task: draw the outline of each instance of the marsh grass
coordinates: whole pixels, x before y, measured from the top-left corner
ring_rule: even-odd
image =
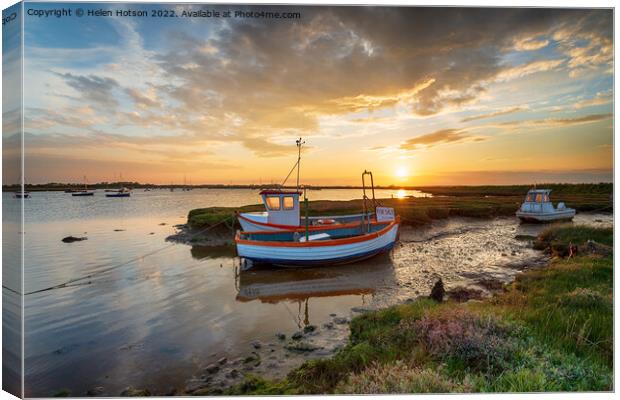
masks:
[[[348,345],[330,358],[310,361],[290,372],[285,380],[268,381],[255,377],[229,390],[230,394],[405,393],[585,391],[612,391],[613,376],[613,257],[594,254],[553,261],[549,267],[525,272],[501,294],[480,302],[459,304],[451,302],[439,303],[426,299],[360,315],[351,321],[351,333]],[[556,226],[543,234],[561,243],[595,240],[608,244],[613,231],[604,229]]]
[[[452,217],[491,218],[502,216],[513,216],[523,200],[526,190],[517,195],[511,194],[499,196],[489,196],[482,193],[470,192],[463,193],[455,192],[459,195],[441,195],[436,197],[395,199],[381,199],[380,203],[386,206],[394,207],[397,214],[401,216],[403,224],[418,226],[429,224],[436,220]],[[193,228],[199,228],[216,224],[227,218],[235,219],[235,212],[263,211],[263,205],[251,205],[237,208],[214,207],[191,210],[188,216],[188,224]],[[611,210],[609,194],[583,193],[572,194],[566,193],[554,201],[564,201],[568,207],[573,207],[578,211]],[[309,202],[309,216],[358,214],[362,212],[362,200],[338,201],[321,200]],[[302,215],[304,214],[302,205]]]

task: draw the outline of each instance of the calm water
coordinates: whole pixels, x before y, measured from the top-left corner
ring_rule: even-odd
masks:
[[[66,286],[27,295],[25,299],[26,396],[49,396],[61,389],[68,388],[73,396],[83,396],[89,389],[100,387],[99,395],[118,395],[126,386],[144,387],[163,395],[173,387],[184,389],[187,380],[203,367],[221,357],[243,357],[253,350],[250,344],[254,339],[271,345],[278,331],[288,336],[309,324],[319,326],[336,316],[350,317],[354,307],[379,307],[427,293],[433,282],[440,276],[448,287],[476,284],[481,277],[509,280],[518,272],[515,262],[540,259],[541,255],[513,237],[520,233],[532,234],[539,228],[521,227],[512,218],[489,221],[449,220],[422,230],[403,229],[399,244],[392,253],[358,264],[327,269],[292,270],[262,269],[241,272],[233,247],[203,248],[165,242],[165,238],[175,232],[174,225],[184,223],[189,209],[212,206],[239,206],[259,202],[257,191],[248,190],[136,191],[128,199],[107,199],[101,191],[92,198],[81,198],[58,192],[34,193],[32,199],[26,200],[25,257],[25,293],[76,280]],[[260,368],[275,376],[287,366],[302,362],[303,358],[275,353]],[[360,190],[323,190],[310,192],[311,199],[359,199]],[[340,336],[319,335],[312,340],[332,350],[346,334],[346,329],[334,329]],[[578,223],[611,224],[611,216],[578,216]],[[66,244],[60,240],[68,235],[88,237],[85,241]],[[396,191],[379,191],[378,198],[400,194]],[[4,193],[4,202],[16,201]],[[399,195],[417,195],[421,193],[406,192]]]
[[[25,292],[28,293],[76,279],[89,277],[60,288],[25,296],[26,364],[26,395],[31,396],[47,396],[66,387],[74,395],[82,395],[89,389],[103,385],[106,394],[115,395],[129,385],[165,391],[171,386],[183,387],[185,379],[213,356],[243,354],[249,342],[256,339],[271,339],[275,331],[293,332],[305,323],[317,321],[335,310],[345,310],[363,303],[363,298],[373,290],[362,283],[354,284],[332,297],[321,297],[310,303],[308,319],[300,314],[300,304],[315,293],[303,294],[296,288],[273,300],[263,301],[250,295],[256,282],[248,275],[239,275],[234,248],[199,248],[165,242],[165,238],[175,232],[174,225],[184,223],[189,209],[212,206],[238,206],[258,203],[260,199],[256,190],[203,190],[185,192],[157,190],[146,192],[137,190],[127,199],[106,199],[101,191],[93,197],[75,197],[59,192],[34,193],[26,202],[25,253]],[[310,199],[359,199],[360,190],[322,190],[309,192]],[[303,274],[276,278],[280,284],[316,279]],[[397,195],[420,195],[420,193],[381,190],[376,193],[379,198]],[[88,237],[86,241],[67,244],[60,240],[68,235]],[[5,192],[3,200],[8,206],[19,203]]]

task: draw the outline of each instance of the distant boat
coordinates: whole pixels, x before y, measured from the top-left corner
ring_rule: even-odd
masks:
[[[75,197],[94,196],[94,192],[93,191],[89,191],[86,190],[82,191],[77,191],[70,194]]]
[[[71,192],[72,196],[77,197],[83,197],[90,196],[94,196],[94,192],[87,189],[86,177],[84,175],[84,189],[82,190],[76,190]]]
[[[14,193],[14,197],[19,199],[22,198],[29,198],[31,197],[30,192],[26,191],[22,191],[20,192],[16,192]]]
[[[522,204],[516,215],[522,222],[550,222],[562,220],[572,220],[576,213],[575,209],[567,208],[563,202],[558,203],[557,207],[554,207],[549,197],[550,189],[532,189],[528,191],[525,201]]]
[[[130,190],[126,188],[122,188],[114,192],[109,192],[104,195],[107,197],[113,198],[124,197],[130,197]]]

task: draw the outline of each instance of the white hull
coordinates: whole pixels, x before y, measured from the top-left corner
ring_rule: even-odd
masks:
[[[569,220],[573,218],[576,213],[574,209],[566,209],[566,210],[547,213],[526,212],[518,211],[516,214],[517,217],[523,221],[546,222],[551,222],[561,220]]]
[[[369,234],[376,237],[366,240],[350,243],[314,246],[312,242],[305,246],[279,246],[277,242],[272,245],[245,243],[237,243],[237,251],[240,257],[254,261],[286,266],[299,266],[346,263],[370,257],[392,248],[397,238],[399,224],[394,224],[388,231],[378,236]]]

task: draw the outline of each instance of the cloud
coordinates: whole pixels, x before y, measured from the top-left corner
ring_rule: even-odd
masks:
[[[573,108],[580,109],[593,106],[606,104],[612,101],[612,95],[611,91],[601,92],[597,93],[595,97],[589,99],[585,99],[578,102],[573,105]]]
[[[470,141],[482,141],[484,138],[469,135],[466,130],[458,129],[443,129],[413,138],[406,141],[400,145],[400,150],[417,150],[422,146],[427,148],[442,144]]]
[[[265,24],[259,21],[231,21],[213,37],[206,39],[187,33],[173,34],[171,50],[155,57],[161,68],[180,85],[168,87],[168,93],[190,110],[208,109],[214,118],[220,118],[224,111],[235,114],[243,123],[237,131],[247,131],[256,136],[256,131],[295,130],[311,134],[318,129],[317,117],[378,109],[404,104],[416,115],[430,116],[452,107],[457,108],[477,100],[489,84],[497,80],[508,80],[559,67],[564,60],[536,60],[517,67],[503,62],[504,49],[514,46],[514,37],[544,37],[565,24],[571,24],[584,16],[597,15],[597,11],[517,9],[472,9],[315,7],[306,10],[302,23]],[[454,29],[439,29],[440,26],[459,26],[458,35]]]
[[[519,106],[517,107],[507,108],[493,112],[485,114],[475,115],[476,116],[467,117],[461,120],[461,122],[469,122],[482,119],[486,119],[495,117],[523,111],[529,108],[525,106]]]
[[[563,63],[563,59],[559,59],[555,60],[540,60],[531,62],[521,65],[513,67],[508,68],[500,72],[497,76],[497,81],[506,81],[511,80],[529,75],[534,73],[541,72],[549,71],[555,69]]]
[[[518,51],[532,51],[541,49],[547,46],[551,42],[546,39],[540,39],[529,37],[525,37],[527,38],[522,38],[515,41],[514,45],[514,49]]]
[[[593,114],[572,118],[553,118],[533,120],[511,121],[490,124],[487,126],[494,126],[510,128],[515,128],[523,126],[546,127],[551,127],[568,126],[586,124],[600,121],[612,118],[614,114],[608,113],[606,114]]]
[[[154,88],[150,87],[148,90],[144,91],[139,90],[135,88],[126,88],[125,91],[131,98],[136,106],[141,109],[161,108],[161,103]]]
[[[75,108],[88,107],[96,111],[95,115],[73,116],[66,107],[65,116],[40,114],[35,127],[50,132],[71,125],[76,129],[134,130],[146,135],[155,130],[199,146],[234,144],[242,146],[260,157],[277,157],[291,153],[289,147],[278,144],[286,137],[322,135],[321,118],[395,107],[417,116],[431,116],[476,103],[495,82],[516,79],[539,72],[569,68],[576,71],[588,62],[610,66],[608,54],[596,59],[594,51],[608,47],[612,23],[610,10],[429,8],[387,7],[307,7],[300,21],[230,20],[212,20],[208,30],[191,30],[173,24],[160,39],[145,41],[139,25],[149,22],[114,19],[111,23],[123,41],[123,45],[84,50],[56,48],[32,48],[27,56],[40,70],[63,69],[55,75],[79,95],[67,99]],[[506,53],[517,48],[533,52],[531,60],[520,65],[514,65],[506,61]],[[554,54],[553,59],[536,51],[555,42],[560,43],[560,55]],[[267,11],[299,11],[297,6],[247,6]],[[80,67],[85,60],[97,59],[99,64],[91,69]],[[157,42],[157,46],[146,48],[145,42]],[[122,140],[123,146],[136,146],[128,140]],[[45,100],[58,100],[59,93]],[[29,120],[34,124],[36,115]]]
[[[66,84],[78,92],[84,99],[105,107],[115,108],[118,104],[114,91],[120,87],[119,83],[114,79],[106,77],[94,76],[96,75],[85,76],[75,75],[71,73],[59,73],[58,75],[64,79]]]

